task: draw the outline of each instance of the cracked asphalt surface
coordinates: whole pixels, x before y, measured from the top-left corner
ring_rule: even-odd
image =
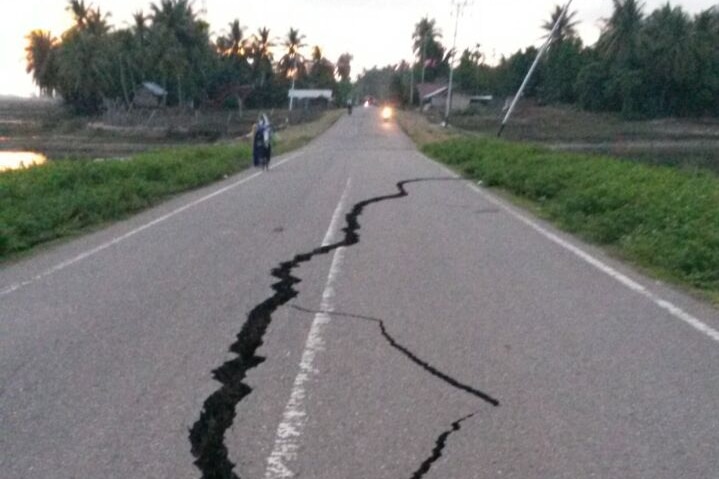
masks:
[[[0,477],[105,478],[406,478],[569,478],[592,477],[717,479],[719,462],[719,345],[533,230],[440,167],[419,154],[394,123],[382,123],[375,109],[357,109],[311,145],[261,176],[248,172],[218,185],[175,198],[160,207],[77,240],[51,247],[0,270],[0,292],[21,285],[0,297]],[[571,242],[717,329],[718,311],[644,277],[587,246]],[[325,318],[309,374],[297,380],[313,317]],[[285,442],[284,472],[268,469],[268,459],[279,439]],[[342,195],[348,196],[331,243],[321,246]],[[280,427],[289,403],[302,415],[301,430]],[[328,297],[332,310],[322,310]]]

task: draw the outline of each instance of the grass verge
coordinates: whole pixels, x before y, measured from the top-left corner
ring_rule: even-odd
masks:
[[[608,157],[549,151],[539,146],[511,143],[490,139],[469,139],[465,138],[427,144],[422,148],[425,153],[447,164],[466,176],[483,182],[487,186],[499,187],[534,205],[542,215],[556,222],[559,226],[588,240],[611,248],[625,258],[665,278],[695,288],[705,293],[716,303],[719,299],[719,178],[709,173],[692,173],[666,167],[653,167]]]
[[[39,244],[76,234],[103,223],[123,218],[158,203],[172,195],[205,185],[245,169],[251,165],[251,147],[247,141],[215,145],[192,146],[159,150],[139,154],[122,161],[60,161],[33,168],[0,173],[0,260],[30,249]],[[326,114],[317,122],[287,128],[280,133],[275,152],[279,154],[301,147],[328,128],[339,118],[341,111],[333,111]]]

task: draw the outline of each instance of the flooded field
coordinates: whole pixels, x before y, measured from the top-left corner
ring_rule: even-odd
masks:
[[[10,170],[28,168],[41,165],[47,163],[47,157],[41,154],[32,152],[6,151],[0,151],[0,172]]]
[[[259,111],[246,110],[240,113],[236,110],[191,110],[163,109],[128,112],[106,113],[98,117],[79,117],[66,110],[60,101],[48,99],[23,99],[0,96],[0,151],[11,152],[31,151],[40,153],[50,160],[77,159],[99,159],[122,158],[153,149],[194,144],[207,144],[220,140],[235,139],[249,134]],[[296,110],[290,119],[291,124],[306,123],[317,119],[323,112]],[[287,112],[283,110],[268,110],[271,121],[279,129],[285,126]]]
[[[627,121],[615,114],[587,112],[568,107],[538,106],[528,102],[520,105],[504,131],[503,138],[540,143],[557,150],[576,151],[603,154],[652,164],[694,169],[710,170],[719,173],[719,119],[712,118],[700,119],[687,119],[669,118],[647,120]],[[501,110],[497,109],[468,114],[455,115],[451,123],[463,130],[496,137],[502,115]]]

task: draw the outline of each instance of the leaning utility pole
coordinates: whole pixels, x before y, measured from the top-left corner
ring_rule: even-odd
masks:
[[[568,10],[572,0],[569,0],[561,12],[548,38],[539,51],[531,67],[517,93],[514,98],[500,127],[497,137],[501,136],[505,127],[515,108],[540,60],[554,39],[554,36],[560,24],[564,18]]]

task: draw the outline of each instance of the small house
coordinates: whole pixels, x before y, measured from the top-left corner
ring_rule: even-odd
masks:
[[[445,84],[419,84],[417,88],[423,110],[437,109],[442,111],[446,108],[449,86]],[[463,111],[468,109],[471,101],[471,97],[463,93],[453,90],[452,94],[451,111]]]
[[[137,108],[158,108],[164,105],[167,95],[167,91],[156,83],[150,82],[144,82],[135,89],[133,100],[133,106]]]

